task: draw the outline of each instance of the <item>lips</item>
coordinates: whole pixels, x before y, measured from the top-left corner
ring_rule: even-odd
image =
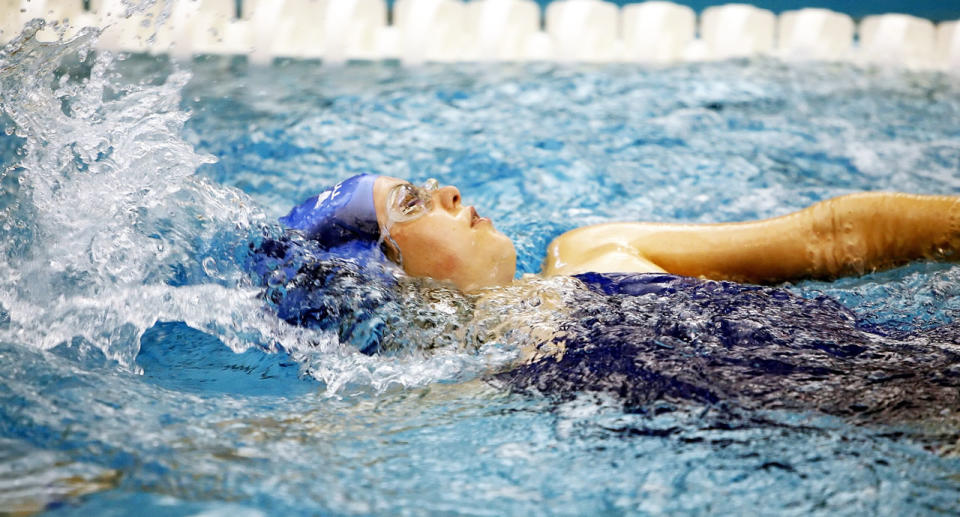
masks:
[[[484,217],[480,217],[477,212],[475,208],[471,206],[470,208],[471,220],[470,224],[471,228],[472,228],[479,224],[483,222],[490,222],[490,219]]]

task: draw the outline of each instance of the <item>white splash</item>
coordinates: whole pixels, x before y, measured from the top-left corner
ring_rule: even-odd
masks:
[[[14,185],[0,194],[0,339],[45,349],[80,340],[101,349],[106,356],[134,371],[141,335],[158,321],[179,321],[217,336],[237,352],[255,346],[286,349],[301,365],[302,372],[324,382],[332,395],[347,386],[374,391],[470,378],[515,359],[516,347],[504,347],[493,339],[477,340],[472,348],[455,345],[422,353],[416,349],[404,354],[366,356],[339,341],[334,333],[289,325],[267,308],[243,263],[250,241],[277,229],[243,192],[207,181],[194,172],[215,158],[196,152],[181,134],[190,114],[181,108],[181,93],[191,76],[176,65],[148,77],[125,77],[120,65],[125,57],[92,50],[98,31],[91,29],[66,42],[41,43],[34,36],[41,25],[33,25],[0,52],[0,111],[22,143],[15,162],[2,172],[1,185]]]
[[[189,114],[180,109],[180,92],[190,77],[185,71],[172,71],[160,85],[125,81],[115,69],[116,55],[91,52],[97,32],[90,28],[68,42],[40,43],[34,36],[41,24],[34,24],[0,53],[0,106],[22,140],[19,161],[3,172],[4,179],[15,178],[18,186],[0,212],[3,219],[0,270],[0,302],[10,318],[3,338],[44,348],[80,338],[90,342],[122,364],[132,366],[141,333],[160,319],[182,320],[204,330],[214,330],[237,347],[249,346],[250,319],[262,309],[241,269],[230,263],[230,243],[239,244],[262,224],[265,216],[239,191],[211,184],[194,174],[198,167],[214,158],[196,153],[180,134]],[[179,282],[170,282],[176,274],[186,277]]]

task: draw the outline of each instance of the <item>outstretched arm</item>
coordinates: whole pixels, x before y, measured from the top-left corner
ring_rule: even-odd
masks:
[[[863,193],[839,197],[818,203],[798,212],[770,219],[743,223],[699,224],[614,223],[585,227],[560,236],[550,245],[544,267],[545,275],[572,274],[589,271],[606,272],[659,272],[750,282],[769,283],[801,278],[827,278],[867,272],[897,265],[919,258],[960,260],[960,196],[932,196],[886,193]]]

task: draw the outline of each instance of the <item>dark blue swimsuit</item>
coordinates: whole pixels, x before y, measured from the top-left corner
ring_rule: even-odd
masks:
[[[498,375],[497,380],[518,391],[534,391],[565,399],[585,390],[610,393],[622,400],[626,408],[643,412],[659,402],[682,402],[761,409],[814,409],[828,413],[881,421],[916,420],[939,414],[945,408],[960,409],[960,356],[938,343],[960,343],[960,326],[953,324],[920,334],[880,335],[875,328],[859,323],[853,313],[831,298],[803,299],[783,289],[697,279],[666,274],[587,274],[577,276],[587,288],[575,296],[573,313],[562,329],[565,351],[560,358],[548,357]]]
[[[644,412],[655,403],[689,403],[766,409],[797,408],[883,421],[925,418],[947,408],[960,409],[960,356],[939,343],[960,343],[960,326],[953,324],[920,334],[884,333],[857,320],[853,313],[831,298],[804,299],[784,289],[696,279],[666,274],[587,274],[576,276],[586,286],[572,294],[571,313],[560,329],[565,351],[559,359],[552,356],[491,376],[491,381],[520,392],[536,392],[563,399],[585,391],[607,392],[619,398],[627,409]],[[283,319],[295,324],[338,331],[342,341],[356,344],[364,353],[384,353],[394,345],[381,346],[385,330],[384,307],[399,300],[392,278],[373,261],[346,260],[342,254],[311,248],[311,243],[267,239],[253,250],[251,269],[265,285],[264,296]]]

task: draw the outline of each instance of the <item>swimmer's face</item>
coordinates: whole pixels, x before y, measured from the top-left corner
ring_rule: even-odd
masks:
[[[422,189],[397,178],[379,177],[374,185],[374,200],[381,231],[389,236],[399,249],[404,270],[411,275],[449,281],[465,292],[491,286],[507,284],[513,279],[516,265],[516,252],[510,239],[495,229],[490,219],[479,217],[473,206],[462,206],[460,192],[453,186]],[[403,217],[404,212],[417,217]]]

